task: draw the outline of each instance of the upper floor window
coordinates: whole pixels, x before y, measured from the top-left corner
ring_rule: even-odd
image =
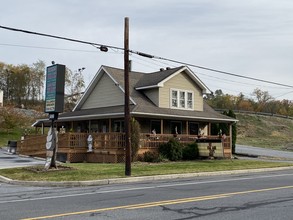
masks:
[[[171,89],[171,108],[188,109],[192,110],[193,108],[193,98],[194,96],[192,91],[181,90],[175,89]]]

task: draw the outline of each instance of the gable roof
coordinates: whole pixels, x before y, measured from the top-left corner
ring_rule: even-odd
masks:
[[[173,68],[169,68],[165,70],[151,73],[146,73],[131,71],[129,73],[129,86],[130,98],[131,104],[137,105],[137,99],[148,99],[143,95],[142,97],[141,93],[137,93],[138,90],[141,90],[153,88],[163,87],[163,84],[170,79],[180,73],[184,72],[199,86],[203,93],[208,93],[209,89],[188,67],[184,66]],[[80,109],[92,92],[97,84],[101,77],[105,74],[112,80],[115,85],[117,85],[121,92],[124,93],[124,71],[125,70],[107,66],[101,66],[97,73],[85,91],[85,92],[72,111],[80,110]]]
[[[104,74],[106,74],[120,90],[123,93],[125,93],[124,86],[124,74],[124,70],[119,69],[110,67],[102,66],[100,68],[89,85],[85,91],[83,95],[74,108],[73,111],[78,110],[80,109],[87,99],[91,94],[95,88],[95,87],[103,75]],[[134,105],[137,103],[130,97],[131,104],[135,104]],[[121,76],[123,79],[123,80],[121,80]],[[117,77],[112,77],[115,76]]]
[[[137,90],[141,90],[145,89],[163,87],[163,84],[170,79],[180,73],[184,72],[201,88],[203,93],[207,93],[210,91],[206,85],[186,66],[179,66],[181,67],[173,68],[168,68],[165,70],[161,70],[157,72],[149,73],[144,74],[141,78],[137,84],[135,88]]]
[[[157,106],[142,92],[143,88],[151,88],[149,86],[158,87],[167,80],[183,71],[185,71],[188,75],[192,74],[193,79],[200,84],[199,86],[205,91],[209,89],[186,67],[183,66],[153,73],[145,73],[129,71],[129,91],[131,99],[130,110],[131,115],[135,117],[163,118],[167,118],[175,120],[178,119],[215,122],[222,122],[229,123],[238,121],[238,120],[228,117],[217,112],[204,102],[203,103],[203,111],[190,111],[177,109],[163,108]],[[107,74],[120,89],[124,94],[124,70],[112,67],[102,66],[101,67],[92,81],[86,90],[80,101],[76,105],[72,112],[60,114],[58,121],[84,120],[88,120],[100,118],[115,118],[124,117],[124,105],[89,109],[81,109],[82,105],[91,93],[98,82],[103,73]],[[48,118],[43,120],[39,120],[33,125],[36,125],[40,122],[48,121]]]

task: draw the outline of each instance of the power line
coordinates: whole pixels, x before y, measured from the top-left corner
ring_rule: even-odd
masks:
[[[293,88],[293,86],[275,82],[270,81],[242,75],[237,74],[225,71],[218,70],[213,68],[210,68],[193,64],[176,60],[157,56],[137,51],[129,50],[130,53],[136,54],[140,56],[153,59],[169,61],[170,62],[193,67],[205,70],[236,77],[252,80],[276,85],[291,88]],[[70,38],[64,37],[48,34],[30,31],[21,29],[13,28],[1,25],[0,28],[12,31],[21,32],[29,34],[37,35],[42,36],[58,39],[65,40],[78,43],[81,43],[94,46],[102,51],[107,52],[108,50],[107,48],[115,49],[120,50],[124,50],[124,48],[114,46],[86,41]]]
[[[36,32],[20,29],[8,27],[6,26],[2,26],[1,24],[0,28],[12,31],[18,32],[22,32],[24,33],[36,35],[48,37],[58,39],[65,40],[73,42],[86,44],[91,45],[96,47],[97,46],[98,46],[100,50],[101,48],[106,47],[115,49],[124,50],[123,48],[107,45],[85,41],[71,38],[63,37],[55,35],[48,34]]]
[[[65,51],[82,52],[87,52],[96,53],[96,50],[85,50],[69,49],[63,48],[47,47],[36,46],[26,45],[12,44],[8,44],[0,43],[0,45],[5,46],[17,47],[30,48],[38,49],[55,50]]]
[[[269,81],[247,76],[244,76],[237,74],[225,71],[223,71],[211,68],[201,66],[185,62],[175,60],[167,58],[157,56],[140,52],[136,51],[131,51],[129,52],[134,53],[141,56],[149,58],[158,59],[167,61],[179,64],[193,67],[205,70],[219,73],[232,76],[237,77],[243,78],[256,81],[267,83],[286,87],[293,88],[293,86],[275,82]]]

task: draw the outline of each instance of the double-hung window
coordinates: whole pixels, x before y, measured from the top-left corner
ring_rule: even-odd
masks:
[[[177,90],[173,90],[171,91],[172,97],[172,102],[171,107],[177,108],[178,106],[178,91]]]
[[[193,102],[194,96],[192,91],[183,90],[175,89],[171,89],[171,108],[185,109],[192,110],[193,110]]]

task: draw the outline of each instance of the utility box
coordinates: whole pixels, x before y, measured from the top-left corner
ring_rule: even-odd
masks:
[[[16,154],[17,146],[17,141],[13,140],[9,140],[11,141],[8,141],[8,152],[14,154]]]

